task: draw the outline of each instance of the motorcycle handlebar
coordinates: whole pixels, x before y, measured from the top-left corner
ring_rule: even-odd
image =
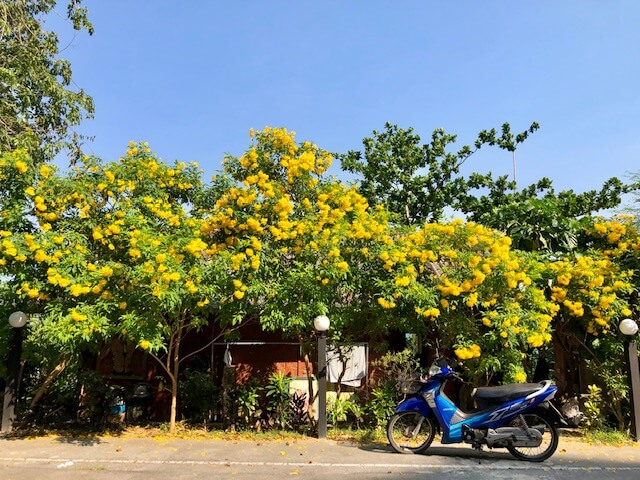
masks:
[[[465,380],[455,372],[452,372],[447,374],[446,378],[449,379],[453,379],[459,381],[463,383],[465,382]],[[419,380],[419,381],[423,383],[427,383],[431,377],[431,376],[427,374],[428,375],[420,375]]]

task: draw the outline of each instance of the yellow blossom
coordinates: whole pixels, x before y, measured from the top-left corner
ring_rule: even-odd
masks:
[[[516,373],[513,378],[516,383],[521,383],[526,382],[526,374],[523,372],[520,371]]]
[[[105,266],[100,269],[100,275],[104,277],[108,277],[112,275],[113,274],[113,270],[112,268],[108,266]]]

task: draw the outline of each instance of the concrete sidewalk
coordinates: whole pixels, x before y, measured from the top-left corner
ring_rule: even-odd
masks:
[[[516,461],[505,449],[489,450],[478,453],[466,445],[442,446],[436,440],[425,455],[403,455],[394,453],[387,445],[362,446],[327,440],[307,439],[257,442],[253,441],[227,440],[139,439],[115,437],[81,438],[50,437],[33,439],[0,439],[0,477],[7,480],[14,478],[111,478],[116,474],[120,480],[131,478],[175,479],[180,478],[232,478],[272,478],[276,476],[300,475],[306,478],[324,478],[344,474],[375,478],[380,475],[401,474],[406,478],[425,478],[420,472],[471,473],[473,478],[501,478],[499,472],[518,472],[524,478],[540,477],[540,472],[572,473],[574,478],[585,478],[586,473],[600,472],[600,478],[616,473],[616,478],[640,478],[640,448],[636,446],[617,447],[592,445],[570,438],[561,438],[557,453],[544,463],[538,464]]]

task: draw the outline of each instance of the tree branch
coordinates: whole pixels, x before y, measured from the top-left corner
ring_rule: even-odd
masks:
[[[214,338],[202,347],[186,355],[179,360],[179,364],[191,357],[201,352],[211,346],[215,342],[226,334],[237,330],[245,324],[242,323],[231,329],[221,333]]]
[[[67,358],[63,358],[47,377],[43,384],[39,387],[30,403],[29,408],[32,410],[45,393],[50,384],[63,372],[67,365]]]

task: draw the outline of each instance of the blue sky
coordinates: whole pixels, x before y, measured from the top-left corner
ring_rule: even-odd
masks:
[[[84,0],[95,28],[95,36],[79,35],[61,54],[72,62],[75,83],[95,98],[95,119],[85,123],[80,131],[96,137],[87,150],[109,161],[122,155],[129,140],[148,141],[155,152],[166,160],[198,161],[208,177],[218,169],[225,153],[240,155],[249,145],[248,131],[270,125],[296,130],[298,140],[310,140],[333,153],[361,148],[361,139],[388,122],[415,129],[426,141],[435,127],[457,134],[459,146],[473,141],[478,132],[508,122],[518,132],[537,120],[542,128],[517,151],[518,182],[521,187],[548,175],[558,189],[586,190],[599,187],[608,178],[640,170],[640,2],[634,1],[407,1],[254,1]],[[512,174],[511,155],[495,150],[469,159],[465,171]],[[49,23],[65,44],[72,38],[55,17]]]

